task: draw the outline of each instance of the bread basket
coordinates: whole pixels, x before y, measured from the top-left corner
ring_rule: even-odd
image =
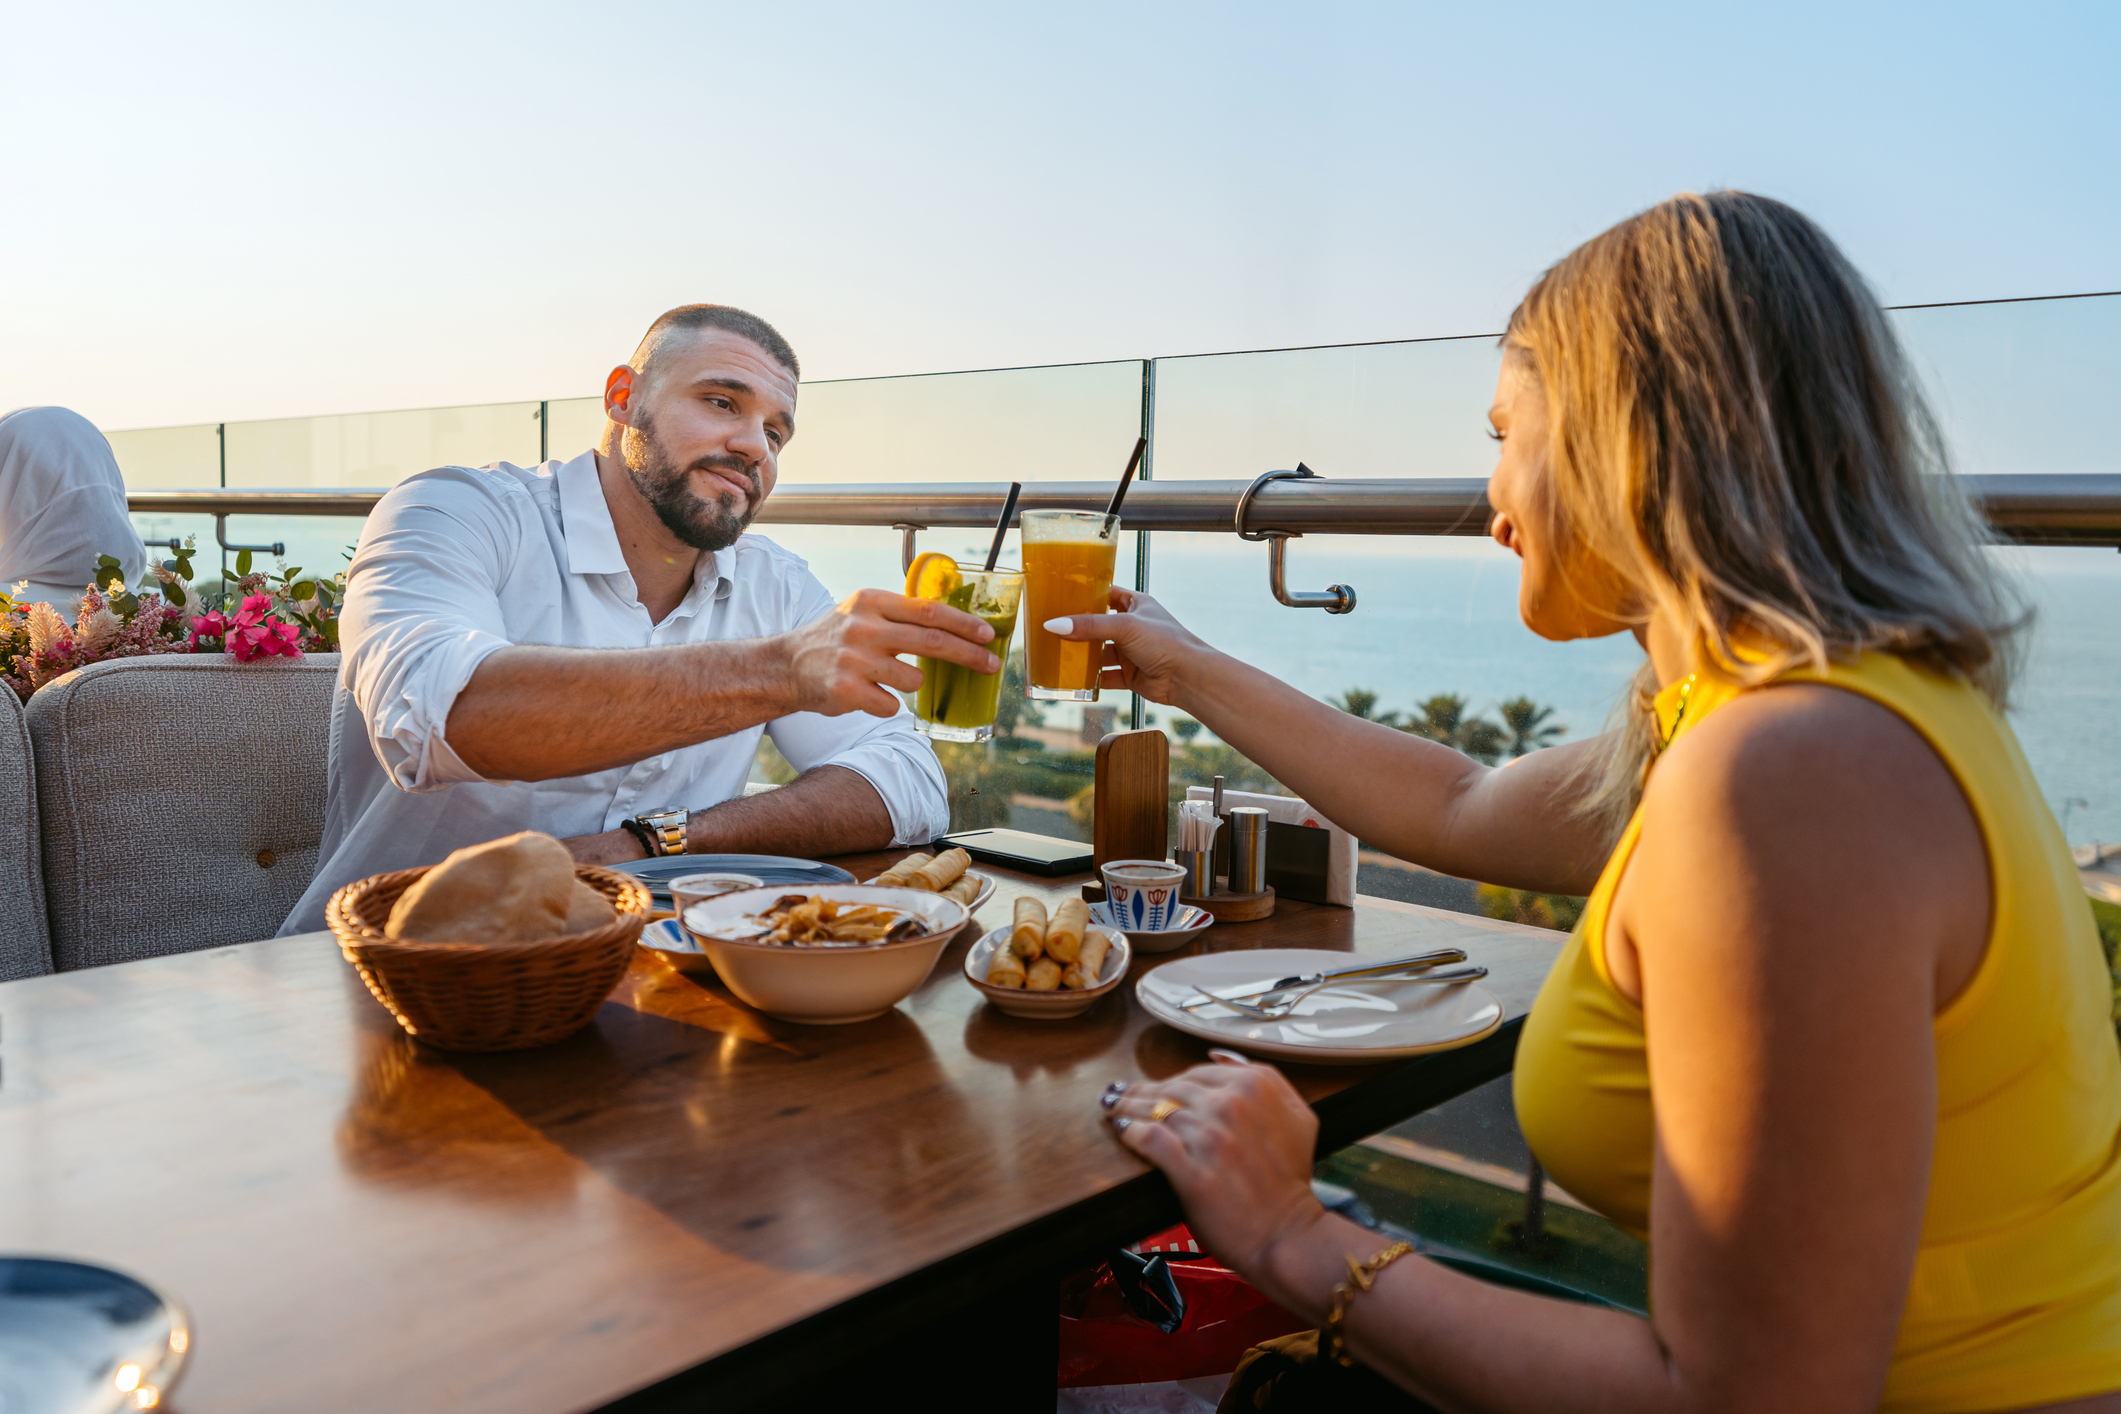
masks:
[[[399,896],[428,871],[426,867],[379,874],[338,889],[327,904],[327,920],[345,955],[375,996],[418,1041],[444,1050],[489,1052],[530,1048],[564,1039],[587,1024],[626,970],[651,906],[649,889],[631,876],[600,868],[577,865],[577,878],[604,895],[619,915],[614,923],[588,932],[510,944],[432,942],[386,938],[382,928]]]

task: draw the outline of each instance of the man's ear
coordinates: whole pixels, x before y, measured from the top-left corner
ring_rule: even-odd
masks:
[[[627,426],[631,425],[635,373],[630,366],[622,364],[611,371],[607,378],[604,391],[604,409],[609,420]]]

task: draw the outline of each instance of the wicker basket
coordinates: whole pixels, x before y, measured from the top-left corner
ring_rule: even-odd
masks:
[[[603,894],[619,913],[616,922],[593,931],[514,944],[428,942],[386,938],[381,929],[398,897],[428,871],[423,867],[377,875],[342,887],[329,900],[326,919],[346,955],[371,991],[411,1035],[426,1044],[451,1051],[504,1051],[557,1042],[586,1025],[627,969],[650,907],[649,889],[627,874],[577,865],[577,877]]]

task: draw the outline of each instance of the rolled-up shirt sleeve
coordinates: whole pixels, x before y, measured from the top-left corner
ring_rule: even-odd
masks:
[[[895,846],[924,845],[948,831],[950,823],[947,781],[928,739],[916,729],[914,715],[903,707],[891,719],[858,712],[831,717],[805,711],[770,721],[766,729],[785,758],[800,773],[828,763],[857,772],[877,790],[892,820]],[[807,574],[809,592],[804,597],[800,622],[809,623],[832,611],[835,602],[823,585]]]
[[[511,558],[503,547],[520,542],[522,532],[508,506],[473,474],[443,469],[408,479],[385,495],[371,514],[349,569],[341,632],[344,674],[375,752],[393,784],[408,791],[427,791],[486,779],[463,763],[446,741],[446,720],[455,700],[486,655],[510,645],[499,601]]]

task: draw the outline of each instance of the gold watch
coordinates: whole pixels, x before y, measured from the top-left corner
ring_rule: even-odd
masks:
[[[688,811],[681,809],[641,814],[633,817],[632,823],[640,827],[635,833],[644,840],[655,856],[662,857],[684,854],[687,850]]]

